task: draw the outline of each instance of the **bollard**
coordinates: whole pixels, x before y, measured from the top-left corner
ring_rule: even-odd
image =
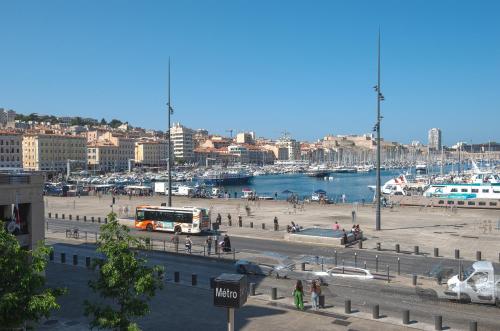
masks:
[[[339,265],[337,263],[337,252],[335,249],[334,254],[334,256],[335,266]],[[500,259],[500,252],[499,254],[499,261]]]
[[[272,300],[276,300],[277,298],[277,288],[273,287],[271,290],[271,298]]]
[[[253,228],[253,222],[250,222],[250,228]]]
[[[379,319],[379,305],[377,304],[372,307],[372,318],[375,319]]]
[[[48,218],[51,218],[51,212],[48,213]]]
[[[356,269],[357,266],[357,254],[355,251],[354,256],[354,263]]]
[[[387,277],[387,282],[390,282],[390,272],[389,265],[386,265]]]
[[[78,255],[74,254],[73,257],[73,265],[78,265]]]
[[[256,284],[254,283],[250,283],[250,296],[255,296],[256,288]]]
[[[409,310],[403,310],[402,315],[402,322],[404,325],[408,325],[410,322],[410,314]]]
[[[381,251],[381,244],[379,241],[377,244],[377,249],[376,247],[377,251]]]
[[[376,268],[376,272],[378,272],[378,255],[375,256]]]
[[[459,249],[455,249],[455,259],[460,259],[460,250]]]
[[[469,324],[469,331],[477,331],[477,321],[470,321]]]
[[[85,223],[87,220],[87,216],[84,216],[83,219]]]
[[[419,246],[414,246],[414,253],[415,255],[419,255]]]
[[[440,330],[438,331],[442,330],[442,316],[440,315],[434,315],[434,320],[435,330]]]
[[[66,260],[66,255],[65,253],[61,253],[60,257],[61,259],[61,263],[62,263],[64,264]]]
[[[76,220],[79,221],[79,215],[76,215]]]
[[[180,274],[177,270],[175,273],[174,271],[174,282],[178,283],[180,280]]]
[[[65,214],[62,214],[61,217],[64,221],[65,218]]]
[[[395,244],[395,251],[396,253],[400,253],[400,244]]]
[[[325,296],[321,294],[319,296],[319,307],[321,308],[325,308]]]
[[[368,262],[364,261],[364,269],[367,269],[367,263]]]
[[[305,271],[305,267],[306,263],[304,262],[302,262],[301,265],[301,271]]]
[[[58,219],[58,213],[55,213],[55,219]]]
[[[481,251],[477,251],[476,254],[476,261],[481,261]]]
[[[397,272],[399,276],[400,274],[400,258],[398,258],[397,261]]]
[[[351,314],[351,300],[347,299],[345,301],[345,313],[347,314]]]
[[[93,215],[91,218],[91,222],[94,223],[95,221],[95,219]]]
[[[192,286],[196,286],[197,284],[197,274],[192,274],[192,280],[191,278],[192,282]]]
[[[210,277],[209,282],[210,280],[210,288],[212,289],[214,288],[215,278],[216,277]]]
[[[49,258],[51,262],[52,261],[54,260],[54,252],[52,249],[49,254]]]
[[[69,214],[69,220],[72,220],[72,214]]]
[[[97,219],[99,224],[100,222],[101,224],[101,217],[99,217]]]
[[[363,241],[361,238],[358,243],[358,248],[361,249],[363,248]]]
[[[107,217],[105,217],[104,220],[104,224],[107,224]]]
[[[439,255],[439,248],[434,248],[434,257],[438,257]]]
[[[265,230],[265,223],[262,223],[262,229]]]
[[[90,268],[91,264],[91,262],[90,264],[91,260],[90,257],[86,257],[86,261],[85,264],[86,262],[86,267],[89,268]]]
[[[412,276],[412,284],[413,286],[417,286],[417,276],[418,275],[414,274]]]
[[[278,224],[274,224],[274,231],[279,231],[279,225]]]

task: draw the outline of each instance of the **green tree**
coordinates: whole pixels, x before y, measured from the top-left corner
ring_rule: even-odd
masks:
[[[63,294],[65,290],[57,288],[53,289],[45,287],[45,278],[43,273],[47,265],[47,257],[51,249],[41,243],[38,244],[37,248],[31,251],[22,248],[14,235],[8,233],[5,229],[4,223],[0,221],[0,274],[2,278],[0,282],[0,326],[7,329],[12,328],[25,328],[30,321],[36,322],[43,317],[48,318],[51,311],[60,307],[56,301],[57,297]]]
[[[102,118],[100,122],[100,125],[106,125],[107,123],[105,119],[106,118]]]
[[[116,119],[112,119],[109,123],[109,124],[112,128],[116,128],[123,124],[120,120]]]
[[[97,272],[97,279],[89,282],[89,286],[104,299],[93,303],[87,300],[84,302],[85,310],[85,315],[92,318],[90,324],[91,328],[103,328],[117,330],[140,330],[137,324],[133,322],[134,318],[146,315],[149,311],[149,300],[155,295],[156,289],[163,289],[163,268],[159,266],[150,267],[146,265],[146,260],[137,256],[137,248],[144,248],[140,241],[130,235],[128,227],[118,223],[115,213],[109,213],[108,218],[108,223],[102,226],[97,251],[104,254],[104,259],[98,259],[93,262],[93,267]]]

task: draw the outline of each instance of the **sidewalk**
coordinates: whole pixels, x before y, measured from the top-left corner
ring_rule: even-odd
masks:
[[[422,330],[431,330],[425,325],[416,324],[406,327],[392,323],[390,318],[386,318],[382,321],[375,321],[361,313],[356,313],[351,316],[346,316],[337,308],[328,308],[316,313],[308,311],[304,312],[296,311],[291,304],[290,299],[282,299],[271,302],[267,296],[262,295],[250,298],[244,307],[236,311],[236,330],[254,331],[267,330],[332,330],[337,331],[357,330],[361,331],[380,330],[395,331],[418,327]],[[159,330],[167,328],[171,330],[224,330],[226,321],[226,309],[214,307],[212,301],[212,292],[206,288],[167,283],[165,288],[151,301],[151,313],[138,321],[143,330]],[[70,292],[59,300],[62,306],[61,310],[56,311],[50,319],[41,324],[38,330],[66,330],[73,331],[88,330],[88,320],[83,315],[82,303],[84,299],[98,299],[87,287],[87,281],[92,275],[91,271],[84,269],[65,265],[50,263],[47,272],[48,286],[66,286]]]

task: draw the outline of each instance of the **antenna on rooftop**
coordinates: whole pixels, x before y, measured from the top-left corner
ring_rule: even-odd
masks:
[[[230,133],[230,137],[232,140],[233,137],[233,133],[234,129],[228,129],[225,131]]]

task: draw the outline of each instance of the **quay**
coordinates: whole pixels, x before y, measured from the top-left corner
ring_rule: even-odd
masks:
[[[353,224],[359,224],[364,236],[367,240],[362,244],[365,249],[376,249],[379,242],[384,250],[393,250],[397,244],[402,250],[413,250],[416,245],[422,254],[431,254],[436,247],[443,254],[452,255],[455,249],[460,249],[462,258],[475,259],[476,251],[481,251],[483,259],[498,261],[500,232],[500,217],[497,210],[483,209],[436,208],[428,207],[398,206],[382,209],[382,231],[375,231],[375,207],[371,204],[338,204],[322,205],[315,203],[306,203],[303,208],[296,208],[284,201],[248,201],[240,199],[194,199],[183,197],[173,197],[173,206],[197,206],[210,208],[212,223],[219,212],[222,217],[222,230],[231,236],[235,236],[260,239],[285,240],[286,228],[292,221],[305,228],[324,228],[331,229],[334,223],[338,222],[340,229],[350,230]],[[105,195],[100,198],[95,196],[75,197],[45,197],[45,212],[53,214],[80,215],[80,221],[85,215],[88,219],[101,217],[103,219],[111,210],[132,227],[135,207],[143,204],[158,205],[165,202],[165,196],[138,197],[117,196],[114,206],[110,195]],[[227,216],[229,212],[234,219],[242,215],[242,227],[234,226],[227,226]],[[274,216],[279,219],[279,231],[272,231]],[[250,209],[250,217],[245,213],[247,204]],[[262,223],[266,225],[266,231],[259,230]],[[171,237],[170,233],[159,233],[167,238]],[[255,227],[250,227],[251,222]]]

